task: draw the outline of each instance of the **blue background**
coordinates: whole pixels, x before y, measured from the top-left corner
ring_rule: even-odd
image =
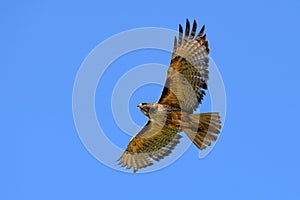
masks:
[[[98,1],[19,1],[1,2],[0,11],[1,39],[1,71],[0,76],[1,106],[1,133],[0,150],[1,158],[0,199],[178,199],[300,199],[299,124],[299,70],[300,1],[269,1],[265,0],[239,1],[176,1],[123,2],[109,1],[105,3]],[[91,50],[102,41],[115,34],[135,27],[155,26],[176,29],[179,23],[184,23],[186,18],[198,20],[199,24],[206,23],[211,50],[211,55],[221,71],[227,92],[227,116],[223,134],[212,153],[203,160],[199,160],[197,148],[192,147],[176,162],[165,169],[146,174],[128,174],[118,172],[103,165],[87,152],[77,135],[72,116],[72,90],[77,71],[81,63]],[[162,52],[161,56],[157,55],[150,60],[165,64],[169,64],[169,55]],[[153,86],[149,95],[155,100],[159,95],[161,87]],[[135,111],[131,114],[142,125],[146,120],[139,112]],[[148,62],[147,57],[133,55],[130,57],[140,63]],[[137,93],[135,97],[143,102],[146,97]],[[117,145],[125,147],[128,137]],[[114,122],[110,121],[112,126],[116,130]]]

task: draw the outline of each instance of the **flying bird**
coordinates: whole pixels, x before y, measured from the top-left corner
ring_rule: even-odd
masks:
[[[196,36],[197,23],[194,19],[191,31],[190,29],[190,23],[187,18],[185,32],[179,24],[179,31],[178,40],[175,35],[174,42],[174,46],[171,61],[168,70],[164,87],[160,99],[155,103],[142,103],[137,105],[141,112],[149,118],[148,122],[145,125],[130,141],[125,151],[118,160],[120,165],[129,169],[132,168],[134,172],[146,167],[153,165],[153,161],[159,161],[172,153],[172,151],[179,142],[181,137],[180,132],[184,132],[197,148],[203,150],[212,144],[212,142],[217,140],[219,134],[221,129],[221,122],[219,113],[215,112],[196,114],[194,112],[198,107],[202,100],[208,87],[207,82],[209,78],[209,73],[208,69],[209,65],[209,51],[208,42],[204,33],[205,25],[201,28]]]

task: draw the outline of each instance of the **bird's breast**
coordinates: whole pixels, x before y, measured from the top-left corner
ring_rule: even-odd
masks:
[[[179,112],[170,111],[165,109],[166,110],[157,110],[156,112],[150,113],[149,117],[150,117],[151,120],[161,125],[165,125],[169,126],[180,127],[181,117],[181,113]]]

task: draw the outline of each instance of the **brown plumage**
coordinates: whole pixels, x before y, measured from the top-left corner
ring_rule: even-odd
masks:
[[[160,98],[157,103],[144,103],[137,105],[141,110],[149,119],[147,123],[130,141],[125,151],[119,159],[120,164],[128,169],[133,168],[134,172],[142,168],[148,167],[153,164],[153,160],[158,161],[169,155],[178,143],[181,137],[179,133],[183,131],[199,149],[203,150],[211,145],[212,141],[216,141],[220,132],[221,126],[220,115],[216,112],[210,113],[192,114],[198,107],[202,100],[208,87],[207,82],[209,77],[208,66],[209,60],[208,56],[209,52],[208,44],[204,30],[204,25],[196,36],[197,23],[195,19],[190,33],[190,24],[187,19],[184,33],[181,25],[179,25],[179,32],[178,41],[175,36],[171,62],[168,70],[165,84]]]

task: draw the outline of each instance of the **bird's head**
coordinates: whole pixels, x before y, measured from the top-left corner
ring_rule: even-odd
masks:
[[[148,103],[141,103],[136,106],[141,110],[141,111],[143,114],[149,117],[149,113],[151,108],[152,108],[152,104]]]

